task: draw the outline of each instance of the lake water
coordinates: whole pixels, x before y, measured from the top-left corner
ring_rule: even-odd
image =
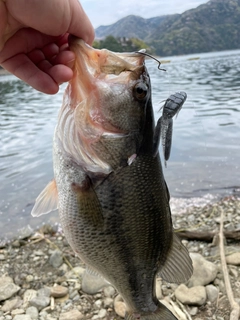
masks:
[[[176,57],[168,57],[161,59],[170,62],[163,65],[168,71],[159,71],[155,60],[147,61],[148,69],[151,76],[154,108],[156,118],[160,117],[163,101],[171,94],[177,91],[186,91],[188,98],[174,122],[172,152],[167,166],[164,170],[166,180],[173,198],[193,198],[200,197],[204,199],[240,193],[240,54],[240,50]],[[34,229],[44,223],[54,223],[58,222],[57,212],[37,218],[32,218],[30,213],[36,197],[53,176],[52,163],[52,137],[65,86],[64,84],[57,95],[51,96],[39,93],[12,76],[0,76],[0,227],[0,239],[13,237],[19,229],[29,225]]]

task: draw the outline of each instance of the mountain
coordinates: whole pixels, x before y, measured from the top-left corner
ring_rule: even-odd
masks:
[[[102,26],[96,29],[96,37],[101,38],[110,35],[117,37],[138,38],[144,41],[150,46],[154,48],[157,55],[163,56],[184,54],[235,49],[240,48],[240,0],[210,0],[210,1],[195,8],[180,14],[169,15],[145,19],[138,16],[128,16],[109,26]]]
[[[121,19],[115,23],[111,25],[107,26],[102,26],[98,27],[95,31],[97,39],[105,38],[106,36],[111,35],[115,37],[123,37],[144,39],[151,35],[163,22],[166,18],[167,20],[169,16],[163,16],[147,19],[142,18],[141,16],[130,15]],[[176,14],[172,16],[177,16]]]

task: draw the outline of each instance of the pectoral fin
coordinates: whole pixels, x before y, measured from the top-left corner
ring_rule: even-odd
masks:
[[[192,262],[187,249],[181,242],[177,235],[173,232],[173,241],[172,246],[168,254],[167,260],[165,262],[163,267],[159,270],[160,274],[163,279],[164,280],[171,283],[183,283],[187,281],[191,277],[193,270]]]
[[[58,193],[56,183],[54,178],[43,190],[37,198],[34,206],[31,212],[31,213],[33,217],[37,217],[55,210],[58,208]]]
[[[88,224],[93,225],[98,228],[102,226],[104,221],[102,212],[102,208],[98,198],[92,186],[90,178],[87,175],[84,181],[83,181],[81,185],[76,183],[72,183],[71,187],[76,196],[78,211],[81,216],[81,220],[82,219],[86,222],[86,226]]]

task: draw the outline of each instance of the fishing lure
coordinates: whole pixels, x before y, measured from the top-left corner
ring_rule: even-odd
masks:
[[[173,122],[172,118],[178,114],[187,98],[187,94],[184,92],[178,92],[169,96],[164,105],[162,115],[159,119],[156,126],[154,134],[153,144],[154,156],[156,156],[158,152],[159,144],[161,138],[162,144],[165,167],[170,156],[172,142]]]

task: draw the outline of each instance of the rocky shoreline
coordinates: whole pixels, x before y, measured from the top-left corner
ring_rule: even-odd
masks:
[[[98,319],[119,320],[123,318],[125,307],[124,303],[113,287],[92,275],[87,281],[82,282],[82,276],[85,271],[85,267],[70,248],[61,231],[46,225],[34,234],[26,234],[0,247],[0,320],[44,320],[61,319],[59,320]],[[157,297],[162,302],[181,320],[228,320],[230,316],[230,306],[226,294],[219,253],[218,241],[215,237],[212,242],[208,242],[193,240],[183,240],[191,255],[194,267],[194,274],[187,284],[176,285],[163,282],[159,277],[157,280]],[[240,230],[240,199],[236,197],[228,197],[217,202],[200,207],[194,206],[189,206],[186,211],[179,215],[173,215],[173,223],[178,232],[184,229],[198,231],[219,231],[220,211],[224,210],[224,229],[230,231]],[[235,300],[240,304],[240,247],[237,241],[227,240],[225,248],[230,278]],[[98,289],[104,284],[104,289]]]

